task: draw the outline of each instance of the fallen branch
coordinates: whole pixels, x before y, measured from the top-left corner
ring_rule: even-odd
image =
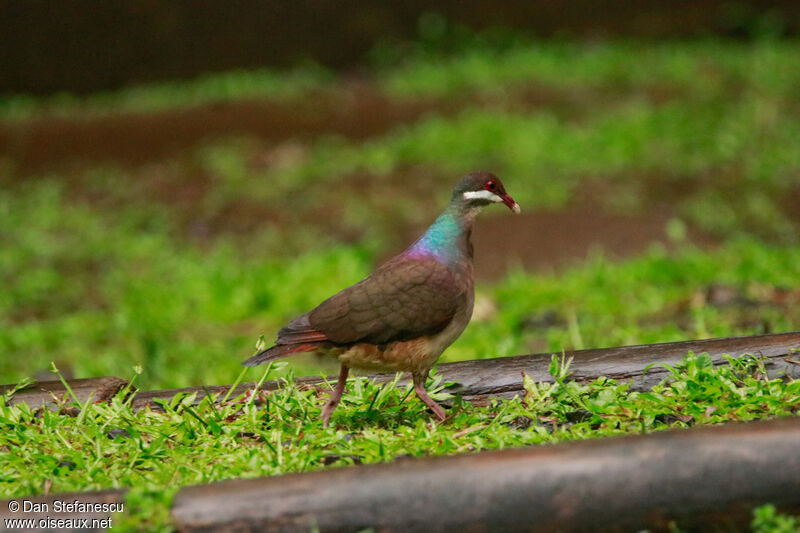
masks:
[[[697,353],[707,353],[715,365],[726,364],[725,355],[740,357],[748,354],[761,358],[769,378],[784,376],[800,378],[800,332],[785,333],[583,350],[565,352],[564,356],[573,358],[570,378],[584,383],[604,376],[623,381],[632,381],[632,390],[647,390],[669,375],[659,363],[675,365],[690,351]],[[489,397],[509,398],[524,393],[522,373],[539,382],[554,382],[549,372],[551,353],[538,354],[438,364],[437,372],[445,381],[454,384],[448,391],[472,402],[484,402]],[[161,409],[156,400],[169,401],[178,394],[197,394],[196,403],[208,394],[226,395],[231,386],[225,385],[208,386],[135,392],[133,407],[139,409],[148,406],[154,409]],[[128,382],[116,377],[69,380],[70,385],[81,402],[85,401],[93,392],[95,401],[103,401],[112,397]],[[53,403],[53,396],[60,398],[67,392],[59,381],[37,383],[14,395],[12,402],[26,402],[34,408]],[[308,386],[323,383],[325,379],[318,377],[304,377],[295,379],[295,385]],[[284,380],[264,382],[259,390],[272,391],[284,385]],[[256,383],[243,383],[236,387],[231,397],[253,390]],[[375,374],[368,376],[380,384],[394,379],[394,374]],[[13,385],[0,386],[0,393],[13,389]]]
[[[74,400],[61,381],[40,381],[35,382],[14,394],[11,399],[10,404],[23,402],[35,408],[66,402],[68,404]],[[68,380],[69,386],[79,403],[84,403],[91,397],[92,401],[100,402],[109,400],[127,385],[128,381],[117,377],[107,376],[107,377],[76,379]],[[15,385],[0,385],[0,395],[15,389]]]
[[[426,532],[465,531],[541,532],[667,530],[674,520],[680,528],[727,531],[748,529],[752,507],[769,502],[790,513],[800,513],[800,417],[779,420],[660,432],[644,436],[602,439],[495,452],[431,458],[254,479],[229,481],[183,488],[173,501],[172,518],[180,531],[233,530],[355,532],[369,527],[381,531]]]
[[[565,357],[572,357],[571,378],[581,382],[591,381],[601,376],[632,382],[632,390],[647,390],[668,376],[668,370],[657,365],[662,362],[674,366],[690,351],[697,353],[707,352],[715,366],[727,363],[725,356],[740,357],[748,354],[762,358],[767,375],[772,378],[786,375],[800,379],[800,332],[774,334],[584,350],[565,352]],[[554,382],[549,372],[551,353],[538,354],[438,364],[437,372],[446,381],[454,384],[448,391],[474,403],[484,401],[489,397],[511,398],[519,394],[524,394],[523,373],[540,382]],[[168,401],[179,393],[198,393],[198,402],[208,393],[226,394],[229,386],[212,386],[138,392],[132,403],[136,409],[148,406],[159,408],[153,402],[157,399]],[[318,376],[295,379],[297,385],[313,385],[326,381]],[[246,383],[238,386],[233,392],[231,397],[253,390],[256,384]],[[394,374],[375,374],[368,377],[379,383],[394,380]],[[261,390],[272,391],[283,385],[284,381],[270,381],[262,384]]]

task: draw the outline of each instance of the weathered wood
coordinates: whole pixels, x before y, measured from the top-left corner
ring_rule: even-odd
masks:
[[[205,396],[217,394],[220,398],[226,396],[231,385],[211,385],[213,386],[192,387],[146,391],[137,391],[131,405],[136,410],[147,407],[157,410],[161,409],[156,400],[168,402],[178,395],[197,394],[194,404],[199,403]],[[294,380],[296,386],[309,386],[323,383],[327,380],[336,381],[335,377],[330,378],[310,377],[301,377]],[[252,392],[258,384],[251,382],[239,384],[231,394],[229,398],[234,398],[242,394]],[[285,385],[285,380],[265,381],[258,390],[267,392],[273,391]],[[387,379],[387,375],[382,374],[374,376],[380,381],[391,380],[394,376]],[[258,403],[259,399],[254,401]]]
[[[601,376],[622,380],[632,381],[632,390],[645,390],[660,382],[669,372],[657,363],[676,364],[690,351],[697,353],[707,352],[716,366],[726,363],[725,355],[738,357],[749,354],[762,358],[769,377],[788,376],[800,379],[800,332],[784,333],[596,349],[569,351],[563,355],[573,358],[571,379],[583,382],[593,380]],[[454,384],[448,391],[469,401],[480,402],[489,397],[509,398],[524,392],[522,374],[526,374],[539,382],[553,382],[549,372],[551,353],[538,354],[438,364],[437,372],[446,381]],[[213,385],[209,386],[136,392],[133,402],[135,410],[148,406],[158,410],[155,400],[169,401],[178,394],[197,393],[196,403],[208,394],[226,394],[230,385]],[[68,380],[70,385],[82,403],[92,394],[96,401],[108,400],[128,383],[124,379],[113,377]],[[60,381],[38,382],[15,394],[11,403],[25,402],[34,407],[54,404],[53,397],[61,398],[67,393]],[[327,380],[317,377],[305,377],[294,380],[297,386],[310,386],[320,384]],[[231,397],[253,390],[256,383],[242,383],[234,390]],[[272,391],[284,385],[284,381],[266,381],[259,390]],[[379,383],[394,380],[394,374],[376,374],[368,376]],[[12,389],[14,385],[1,385],[0,394]],[[404,385],[408,381],[405,377],[399,382]]]
[[[764,366],[770,378],[785,375],[800,379],[800,332],[737,337],[572,351],[564,354],[573,358],[571,366],[572,378],[582,382],[593,380],[601,376],[632,381],[633,390],[646,390],[657,384],[668,375],[668,370],[659,366],[649,366],[660,363],[675,365],[690,351],[697,353],[707,352],[716,366],[726,363],[725,355],[739,357],[748,354],[764,358]],[[524,392],[522,373],[531,376],[536,382],[554,382],[549,372],[551,353],[538,354],[438,364],[437,372],[445,381],[455,383],[448,391],[470,401],[483,401],[488,397],[510,398]],[[154,399],[169,400],[179,393],[198,393],[198,401],[208,393],[227,393],[229,386],[214,386],[139,392],[134,397],[133,405],[137,409],[149,405],[156,407]],[[321,378],[309,377],[294,380],[297,385],[314,385],[324,382]],[[255,383],[239,384],[231,397],[253,390]],[[282,385],[282,381],[270,381],[262,384],[261,390],[273,391]],[[393,374],[377,374],[369,376],[379,383],[394,380]],[[328,378],[334,382],[336,378]]]
[[[124,508],[125,491],[120,489],[77,493],[66,493],[23,497],[4,500],[0,500],[0,531],[105,531],[113,528],[114,512],[122,512]],[[9,520],[25,520],[29,522],[23,526],[11,528]]]
[[[800,377],[800,331],[787,333],[736,337],[582,350],[564,353],[568,357],[573,357],[571,379],[581,382],[588,382],[603,376],[623,381],[631,381],[633,390],[646,391],[669,375],[668,370],[660,366],[650,366],[662,363],[673,365],[679,363],[688,352],[707,353],[716,366],[727,364],[726,355],[733,357],[751,355],[763,358],[765,369],[770,377],[783,376]],[[503,358],[499,368],[485,365],[490,360],[475,360],[453,363],[442,375],[446,381],[456,381],[459,385],[449,391],[466,397],[496,396],[508,398],[524,391],[521,376],[523,372],[538,382],[554,382],[553,377],[549,375],[550,354]]]
[[[550,532],[668,530],[670,522],[675,520],[682,530],[711,531],[747,531],[753,506],[769,502],[788,512],[800,513],[800,418],[794,418],[661,432],[644,436],[602,439],[494,452],[423,459],[264,478],[229,481],[181,489],[173,502],[172,519],[180,531],[288,531],[356,532],[368,527],[383,532],[434,532],[457,531],[486,532]]]
[[[66,397],[68,403],[72,402],[72,398],[60,380],[54,381],[41,381],[35,382],[26,388],[16,392],[11,399],[10,404],[23,402],[35,408],[47,406],[54,406],[59,401]],[[106,401],[110,399],[127,385],[128,381],[116,377],[109,376],[105,377],[67,380],[69,385],[75,395],[82,404],[91,397],[93,401]],[[0,385],[0,395],[14,389],[15,385]]]

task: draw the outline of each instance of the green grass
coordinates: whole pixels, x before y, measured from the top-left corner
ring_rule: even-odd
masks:
[[[176,487],[238,477],[249,477],[315,470],[329,466],[389,461],[400,456],[422,457],[627,434],[637,434],[674,428],[778,416],[791,416],[800,409],[800,381],[768,380],[756,359],[731,360],[730,366],[714,368],[707,356],[689,354],[662,384],[647,393],[629,392],[628,385],[603,378],[584,386],[568,380],[569,362],[554,358],[551,369],[557,383],[550,385],[526,381],[526,395],[509,401],[493,401],[489,407],[479,408],[457,401],[449,414],[449,424],[433,425],[421,402],[401,388],[377,386],[362,378],[354,379],[333,417],[331,427],[324,429],[318,417],[325,393],[314,388],[304,390],[291,386],[263,396],[264,407],[254,405],[254,395],[244,395],[215,406],[209,399],[191,408],[191,395],[164,403],[164,414],[147,410],[133,412],[120,395],[109,404],[84,404],[77,418],[44,410],[38,414],[25,405],[8,406],[0,399],[0,448],[16,451],[1,457],[0,495],[19,496],[40,492],[44,482],[52,482],[52,492],[136,486],[135,498],[146,498],[148,515],[126,517],[127,525],[151,529],[166,527],[167,508]],[[446,389],[434,384],[434,398],[445,399]]]
[[[157,112],[246,99],[268,98],[278,100],[296,98],[324,87],[332,77],[332,73],[314,64],[284,72],[265,69],[244,71],[233,71],[202,76],[188,81],[169,81],[129,87],[118,90],[81,96],[68,93],[61,93],[47,97],[34,97],[18,94],[0,96],[0,120],[26,120],[34,118],[61,117],[82,117],[118,113]]]
[[[620,91],[646,87],[686,91],[698,98],[708,98],[746,87],[792,99],[792,91],[800,81],[800,69],[792,65],[799,53],[797,41],[766,40],[753,43],[729,42],[713,40],[680,42],[624,41],[599,42],[590,44],[557,40],[538,42],[518,42],[512,46],[499,48],[473,47],[447,58],[434,54],[417,53],[382,73],[380,81],[389,93],[399,95],[456,95],[465,90],[476,90],[502,93],[533,82],[543,89],[572,90],[605,88]]]
[[[147,164],[64,164],[31,175],[12,155],[0,161],[0,381],[18,382],[55,365],[74,376],[130,375],[141,366],[136,385],[143,389],[235,382],[261,334],[269,341],[284,322],[368,273],[379,257],[408,243],[409,233],[427,225],[443,206],[458,175],[480,167],[498,172],[526,213],[584,203],[641,217],[666,208],[670,215],[671,252],[656,244],[639,256],[617,261],[595,251],[586,262],[536,273],[513,268],[503,279],[477,284],[478,315],[442,361],[800,329],[800,219],[796,212],[799,180],[800,46],[796,41],[631,43],[513,42],[501,47],[471,45],[447,56],[421,48],[372,71],[366,82],[398,102],[424,98],[437,103],[430,114],[359,141],[332,134],[276,143],[240,136],[213,141]],[[796,381],[767,381],[752,361],[714,370],[700,357],[690,357],[662,388],[643,395],[606,379],[590,384],[529,385],[527,396],[480,409],[457,401],[449,425],[434,426],[414,395],[355,379],[327,431],[317,421],[325,393],[291,387],[270,395],[263,409],[241,398],[216,406],[177,399],[163,413],[133,412],[120,397],[108,405],[85,405],[78,416],[0,406],[0,453],[0,482],[0,497],[41,493],[45,482],[53,482],[52,492],[129,486],[129,516],[114,522],[122,528],[168,528],[168,504],[177,486],[242,476],[249,477],[392,459],[402,455],[445,454],[796,414],[800,392]],[[235,73],[85,97],[13,98],[0,104],[0,121],[156,111],[252,97],[300,103],[314,91],[339,91],[347,82],[309,66],[290,73]],[[334,373],[333,362],[303,356],[272,368],[270,377]],[[753,517],[756,531],[792,531],[798,523],[763,506]],[[701,249],[682,238],[686,224],[716,238],[717,246]],[[567,423],[573,412],[589,412],[583,422]],[[714,289],[733,292],[733,299],[715,299]],[[250,370],[242,378],[257,382],[262,368]]]
[[[754,517],[751,524],[753,532],[762,533],[795,533],[800,530],[800,518],[779,514],[773,505],[764,505],[754,511]]]

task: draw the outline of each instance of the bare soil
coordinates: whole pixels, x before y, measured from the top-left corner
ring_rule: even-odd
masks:
[[[424,101],[393,101],[373,90],[354,86],[345,91],[311,94],[299,101],[283,102],[255,99],[218,103],[189,108],[147,113],[117,113],[78,119],[72,118],[44,118],[15,123],[0,123],[0,154],[13,158],[19,172],[24,174],[58,167],[66,164],[108,162],[126,165],[136,165],[160,160],[217,138],[235,135],[247,135],[277,142],[293,138],[307,138],[322,134],[336,134],[353,138],[364,138],[381,133],[392,126],[412,121],[434,108],[447,112],[447,107]]]
[[[645,215],[627,215],[605,212],[595,207],[586,205],[571,207],[558,211],[543,211],[517,216],[493,216],[477,222],[473,236],[475,251],[475,274],[478,279],[495,279],[504,275],[511,266],[521,266],[529,270],[545,270],[555,267],[562,267],[583,259],[594,253],[601,253],[610,258],[621,258],[641,253],[656,242],[669,248],[673,245],[666,234],[667,224],[671,217],[667,210],[654,211]],[[709,246],[714,244],[714,240],[694,230],[689,229],[687,239],[696,244]]]
[[[0,157],[10,158],[19,176],[71,166],[104,163],[135,165],[159,161],[222,137],[247,136],[278,143],[293,139],[306,140],[319,136],[334,135],[354,139],[365,139],[385,132],[399,125],[411,123],[430,113],[449,116],[469,106],[500,110],[527,110],[546,107],[569,118],[577,119],[598,105],[608,106],[635,97],[649,100],[657,105],[669,102],[681,94],[669,87],[638,88],[633,96],[630,89],[617,88],[558,91],[552,88],[531,84],[522,85],[497,95],[486,93],[466,93],[451,97],[412,99],[391,98],[371,85],[354,78],[330,90],[314,92],[286,100],[250,99],[214,103],[179,109],[153,112],[123,112],[87,115],[82,117],[47,117],[16,121],[0,121]]]

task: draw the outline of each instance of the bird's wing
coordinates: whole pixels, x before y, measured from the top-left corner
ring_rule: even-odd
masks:
[[[445,265],[432,260],[419,260],[392,261],[379,269],[367,278],[329,298],[308,314],[293,321],[307,324],[307,328],[296,327],[297,332],[303,335],[322,334],[327,340],[337,343],[367,342],[377,344],[400,340],[407,340],[441,331],[452,319],[465,296],[465,291]]]

